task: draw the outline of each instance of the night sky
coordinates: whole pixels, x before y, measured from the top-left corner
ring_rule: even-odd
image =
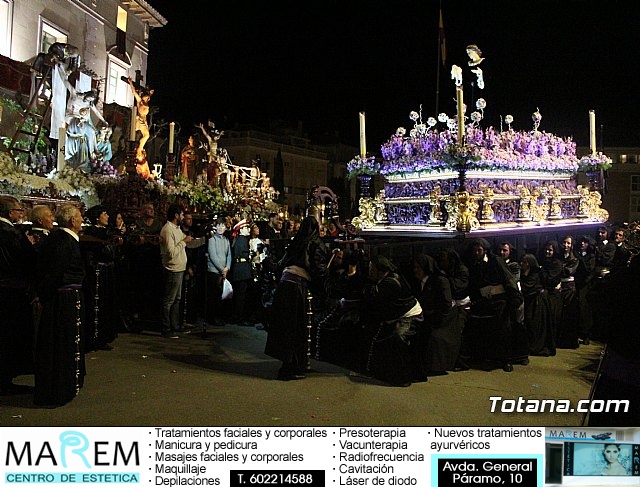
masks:
[[[303,0],[291,1],[208,1],[148,0],[168,21],[167,26],[151,30],[147,85],[156,89],[151,103],[159,107],[158,119],[177,120],[183,127],[181,137],[192,130],[192,124],[212,119],[220,130],[251,124],[268,128],[270,120],[285,120],[296,126],[299,120],[314,143],[334,135],[357,148],[359,133],[358,111],[366,111],[367,150],[374,153],[401,126],[412,128],[409,113],[422,105],[423,117],[435,116],[439,1]],[[538,107],[543,117],[540,130],[574,138],[578,145],[589,146],[588,109],[596,110],[597,146],[640,145],[640,1],[541,0],[537,1],[441,0],[448,57],[441,73],[440,110],[455,117],[455,87],[449,76],[452,63],[463,67],[465,81],[471,80],[465,46],[476,43],[483,52],[486,108],[482,126],[500,127],[500,115],[512,114],[516,130],[532,130],[531,115]]]

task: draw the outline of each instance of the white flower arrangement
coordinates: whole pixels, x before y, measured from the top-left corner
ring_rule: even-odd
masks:
[[[85,174],[68,166],[61,171],[53,170],[46,177],[42,177],[22,171],[7,153],[0,152],[0,188],[6,193],[18,196],[23,196],[35,192],[47,194],[53,191],[67,197],[78,196],[88,208],[99,203],[94,184]]]

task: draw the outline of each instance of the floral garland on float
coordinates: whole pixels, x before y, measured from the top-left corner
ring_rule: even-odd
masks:
[[[562,137],[540,130],[542,116],[538,108],[532,115],[533,128],[527,132],[512,129],[513,116],[505,115],[506,129],[480,126],[487,103],[482,97],[475,100],[475,110],[467,117],[467,107],[463,102],[462,69],[453,65],[451,74],[456,86],[456,117],[442,113],[423,121],[422,110],[410,112],[409,118],[415,123],[410,131],[401,126],[381,148],[382,161],[356,157],[346,165],[349,175],[382,175],[385,180],[383,192],[380,197],[384,203],[384,212],[378,210],[376,219],[364,221],[360,228],[406,226],[419,230],[421,226],[466,232],[480,228],[537,225],[556,222],[577,223],[586,221],[605,221],[609,214],[600,207],[601,199],[594,186],[585,188],[576,184],[577,171],[607,170],[612,160],[600,153],[580,159],[576,156],[576,145],[571,137]],[[476,69],[471,70],[478,78],[476,87],[484,88],[483,71],[477,66],[481,61],[472,59],[468,64]],[[370,197],[363,207],[370,209],[381,206]]]

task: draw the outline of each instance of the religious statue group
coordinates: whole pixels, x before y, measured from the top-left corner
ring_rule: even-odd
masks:
[[[257,160],[253,160],[250,167],[233,164],[226,150],[218,147],[218,141],[225,131],[216,130],[214,122],[208,121],[208,128],[201,123],[195,126],[205,139],[200,139],[198,132],[188,136],[187,145],[180,151],[180,176],[194,183],[207,182],[213,187],[219,188],[223,195],[229,195],[240,192],[244,194],[255,193],[266,196],[274,191],[267,173],[262,173]]]

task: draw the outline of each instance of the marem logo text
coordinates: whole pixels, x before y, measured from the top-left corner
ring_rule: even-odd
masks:
[[[7,446],[4,466],[61,466],[65,468],[71,465],[78,466],[81,462],[88,470],[95,466],[140,466],[140,461],[138,441],[126,443],[119,441],[91,441],[82,433],[75,431],[65,431],[59,435],[59,442],[44,441],[40,442],[28,441],[23,442],[11,441],[7,442]]]

